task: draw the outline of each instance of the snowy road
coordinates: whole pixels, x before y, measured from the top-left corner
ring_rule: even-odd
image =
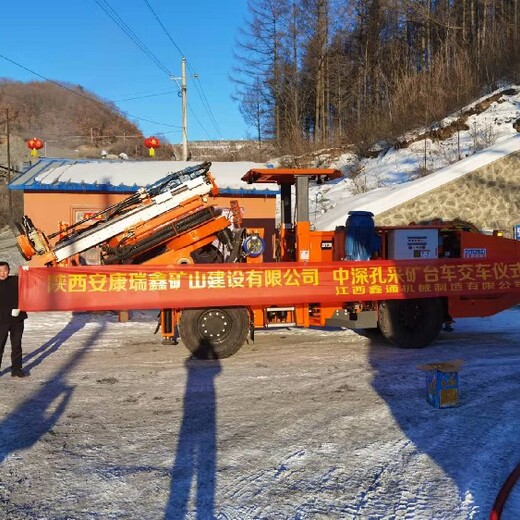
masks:
[[[163,347],[154,333],[155,313],[137,313],[131,322],[119,323],[115,314],[32,313],[25,334],[25,365],[33,374],[26,380],[11,379],[7,369],[9,357],[5,355],[0,381],[0,519],[175,519],[179,518],[256,519],[486,519],[500,486],[520,458],[520,311],[517,307],[494,318],[459,320],[454,333],[443,333],[434,348],[406,351],[389,347],[377,336],[362,337],[350,331],[282,330],[258,333],[254,345],[246,345],[236,356],[220,362],[188,360],[184,347]],[[461,407],[439,410],[426,403],[424,373],[416,369],[417,364],[458,359],[466,361],[460,373]],[[515,488],[504,511],[503,520],[518,519],[520,512],[520,489]]]

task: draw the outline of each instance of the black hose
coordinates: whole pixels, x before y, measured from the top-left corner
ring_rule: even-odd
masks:
[[[162,244],[168,240],[219,216],[222,212],[221,210],[210,206],[164,226],[157,232],[144,238],[140,241],[130,245],[107,249],[107,255],[103,261],[105,265],[124,262]]]

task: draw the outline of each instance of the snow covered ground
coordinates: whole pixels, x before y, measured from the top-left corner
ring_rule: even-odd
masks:
[[[375,188],[363,193],[349,197],[345,195],[345,181],[326,187],[314,188],[311,193],[311,199],[317,204],[334,201],[329,208],[316,218],[319,229],[333,229],[337,226],[344,225],[349,211],[360,210],[373,212],[375,215],[395,207],[421,194],[426,193],[495,161],[499,158],[520,151],[520,133],[511,137],[503,139],[494,145],[423,177],[401,183],[393,183],[383,187]],[[315,215],[317,209],[315,205],[314,210]]]
[[[458,320],[453,333],[443,332],[435,344],[423,350],[400,350],[389,346],[378,336],[345,331],[286,329],[257,333],[255,343],[246,345],[236,356],[219,362],[191,360],[182,346],[163,347],[154,333],[156,317],[154,312],[134,313],[131,322],[120,323],[113,313],[36,313],[28,317],[24,339],[24,366],[32,372],[27,380],[9,378],[9,346],[4,354],[0,384],[0,517],[11,520],[172,519],[352,519],[485,520],[504,480],[520,459],[520,306],[493,317]],[[472,155],[477,127],[483,127],[499,146],[514,136],[512,121],[520,116],[520,97],[516,94],[486,111],[489,124],[478,116],[468,122],[474,132],[460,133],[442,153],[426,155],[432,169],[436,157]],[[425,377],[418,364],[463,359],[460,375],[460,407],[438,410],[426,403]],[[364,163],[365,189],[410,180],[420,165],[424,142]],[[311,216],[324,221],[360,187],[346,179],[330,188],[313,186]],[[23,263],[6,229],[0,237],[0,258],[9,260],[14,270]],[[506,505],[502,520],[520,519],[520,487],[516,485]],[[344,223],[346,210],[339,217],[318,229]]]
[[[434,345],[422,350],[400,350],[386,344],[378,334],[360,335],[352,331],[285,329],[256,332],[254,344],[247,344],[234,357],[217,362],[192,360],[182,345],[165,347],[154,334],[157,312],[135,312],[130,322],[119,322],[115,313],[33,313],[28,317],[24,339],[24,365],[32,377],[22,380],[9,377],[9,345],[5,351],[0,377],[0,516],[9,520],[177,519],[264,520],[278,519],[413,520],[486,520],[501,485],[520,460],[520,306],[493,317],[456,320],[455,332],[443,332]],[[437,409],[427,403],[425,377],[417,365],[463,359],[459,378],[460,407]],[[515,520],[520,517],[520,485],[515,486],[506,504],[502,520]],[[0,256],[15,266],[22,263],[6,231],[0,235]]]
[[[11,520],[172,519],[411,519],[486,520],[499,488],[520,459],[520,308],[514,308],[492,318],[459,320],[453,333],[443,332],[434,346],[420,350],[401,350],[388,346],[378,335],[362,336],[354,332],[292,329],[261,332],[234,357],[218,362],[190,360],[183,346],[162,346],[154,335],[155,313],[135,313],[131,322],[119,323],[115,314],[33,313],[27,321],[24,345],[24,363],[32,376],[24,380],[10,378],[6,357],[0,376],[0,517]],[[459,386],[461,406],[436,410],[426,402],[425,376],[417,364],[463,359]],[[520,513],[520,487],[515,487],[506,505],[502,520],[516,520]]]

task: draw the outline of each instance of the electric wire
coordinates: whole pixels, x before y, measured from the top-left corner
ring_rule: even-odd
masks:
[[[142,42],[128,25],[124,21],[114,8],[109,4],[107,0],[94,0],[98,5],[114,22],[133,42],[145,54],[155,63],[160,70],[161,70],[170,78],[172,77],[172,73],[168,69],[150,49]]]
[[[0,58],[1,58],[15,65],[32,74],[69,92],[75,95],[83,98],[106,109],[108,106],[102,102],[83,94],[65,86],[54,80],[52,80],[19,63],[9,58],[4,55],[0,54]],[[142,121],[148,122],[157,125],[180,129],[182,127],[178,125],[173,125],[159,122],[138,116],[125,112],[124,115]]]
[[[182,56],[184,56],[184,54],[176,43],[171,36],[162,22],[157,14],[148,1],[149,0],[143,0],[147,6],[150,11],[156,19],[159,24],[171,42]]]
[[[222,133],[205,94],[199,76],[195,71],[187,59],[187,65],[191,72],[194,79],[196,80],[195,85],[203,105],[208,115],[210,120],[221,139],[223,139]],[[143,0],[146,5],[170,41],[183,58],[185,55],[175,41],[148,0]],[[200,126],[204,129],[197,117],[196,119]]]
[[[130,101],[134,100],[138,100],[147,98],[160,96],[172,94],[178,94],[178,91],[171,91],[170,89],[170,91],[155,93],[138,96],[127,98],[116,100],[115,99],[114,103]]]
[[[133,43],[155,63],[161,71],[162,70],[170,79],[174,79],[173,75],[169,70],[149,48],[146,44],[143,43],[126,23],[113,7],[109,4],[107,0],[94,0],[97,4],[112,20],[130,39]],[[180,93],[180,87],[177,85]]]
[[[206,96],[204,92],[200,78],[198,74],[194,74],[193,76],[195,80],[195,86],[203,103],[212,123],[221,139],[223,139],[223,136],[217,121],[210,106]]]
[[[193,110],[190,105],[188,105],[188,109],[198,123],[204,133],[205,133],[209,140],[211,140],[211,137],[207,131],[204,125],[202,125],[202,124],[197,116]]]

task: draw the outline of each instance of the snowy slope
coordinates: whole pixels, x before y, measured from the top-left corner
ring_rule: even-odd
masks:
[[[335,201],[334,205],[325,213],[318,218],[319,229],[334,229],[335,226],[344,225],[348,212],[352,210],[359,210],[370,211],[376,215],[401,204],[417,196],[433,190],[446,183],[457,179],[506,155],[516,152],[520,149],[520,133],[508,138],[504,138],[494,145],[453,164],[440,169],[426,176],[408,182],[392,184],[388,186],[373,189],[363,194],[345,197],[344,184],[339,184],[326,191],[322,188],[323,196]]]
[[[311,216],[318,229],[332,229],[338,225],[344,225],[349,210],[367,210],[377,214],[420,194],[435,188],[443,183],[457,178],[506,154],[518,151],[520,144],[517,131],[513,125],[520,126],[520,86],[502,88],[476,101],[439,123],[438,128],[448,127],[461,113],[472,111],[490,97],[502,93],[500,100],[490,103],[486,110],[469,116],[466,121],[469,130],[462,130],[443,140],[420,139],[426,129],[421,129],[402,138],[408,141],[418,139],[406,148],[392,149],[381,152],[377,158],[358,161],[352,154],[344,154],[328,165],[341,169],[346,177],[333,185],[312,186],[310,194]],[[433,174],[418,178],[425,169]],[[358,175],[352,178],[354,170]]]

